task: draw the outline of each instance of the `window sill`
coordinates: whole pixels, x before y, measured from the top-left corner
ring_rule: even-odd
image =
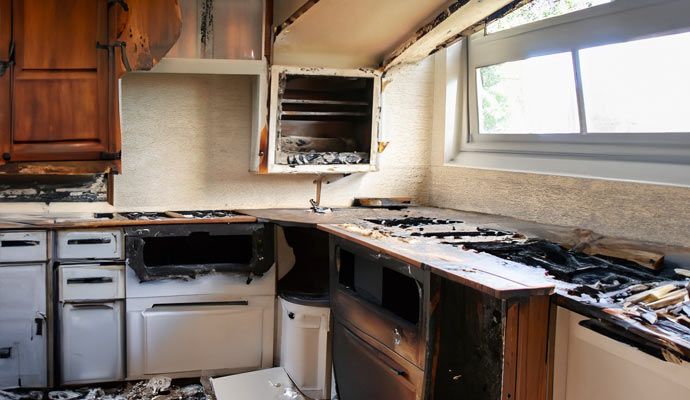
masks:
[[[480,169],[562,176],[592,179],[598,179],[622,181],[651,184],[657,184],[686,187],[690,187],[690,165],[627,161],[591,159],[577,156],[552,156],[528,154],[517,154],[479,151],[462,151],[453,159],[443,165]]]

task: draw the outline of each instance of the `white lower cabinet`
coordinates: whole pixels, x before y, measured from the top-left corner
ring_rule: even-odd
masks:
[[[135,379],[160,374],[176,377],[198,376],[203,373],[221,375],[270,367],[272,358],[273,326],[273,299],[269,296],[249,296],[240,300],[217,301],[209,302],[198,299],[188,299],[183,303],[177,298],[127,300],[127,379]]]
[[[81,303],[62,303],[60,311],[61,328],[60,332],[61,342],[61,382],[66,384],[102,381],[116,381],[124,378],[124,357],[123,300]]]
[[[47,342],[46,305],[46,268],[44,264],[26,265],[0,265],[0,388],[17,387],[45,387],[47,383]]]

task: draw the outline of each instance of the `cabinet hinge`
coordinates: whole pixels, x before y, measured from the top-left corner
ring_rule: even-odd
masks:
[[[105,45],[98,42],[96,44],[96,49],[103,49],[108,50],[109,53],[113,52],[115,47],[119,47],[121,50],[122,58],[122,62],[127,72],[131,71],[131,68],[127,58],[126,51],[126,42],[118,41],[111,45]]]
[[[112,0],[107,3],[107,7],[109,8],[116,4],[119,4],[122,8],[124,11],[128,12],[129,10],[129,8],[127,4],[124,0]]]
[[[121,152],[113,153],[105,152],[101,152],[99,155],[99,159],[102,160],[120,160],[121,158]]]
[[[0,77],[4,76],[4,75],[9,67],[14,63],[14,41],[10,41],[8,56],[6,61],[0,61]]]

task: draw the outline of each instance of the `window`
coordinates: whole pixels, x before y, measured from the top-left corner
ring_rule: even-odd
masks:
[[[464,72],[460,74],[467,89],[463,107],[467,106],[467,115],[464,119],[460,147],[463,152],[483,152],[561,156],[637,162],[690,165],[690,12],[690,2],[686,0],[535,0],[521,8],[487,25],[486,29],[463,41],[461,48]]]

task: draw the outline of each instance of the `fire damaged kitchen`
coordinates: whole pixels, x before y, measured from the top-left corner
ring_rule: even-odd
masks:
[[[0,0],[0,400],[447,400],[611,400],[690,399],[690,75],[690,0]]]

